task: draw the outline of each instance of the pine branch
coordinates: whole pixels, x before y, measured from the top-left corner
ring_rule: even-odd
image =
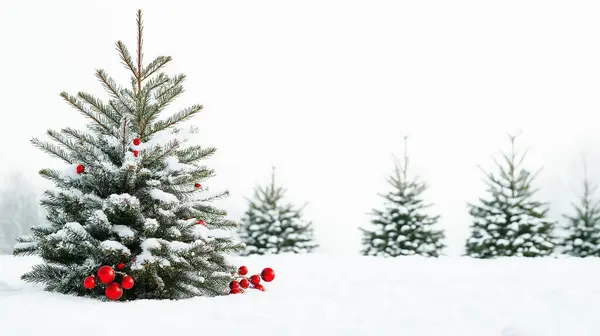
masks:
[[[184,91],[182,85],[186,77],[184,74],[180,74],[170,78],[170,85],[161,89],[160,91],[155,94],[154,98],[157,102],[156,110],[161,111],[172,101],[180,94]]]
[[[204,148],[200,146],[190,146],[183,150],[177,152],[177,156],[180,163],[187,164],[195,162],[199,160],[204,159],[209,157],[215,153],[217,149],[213,147]]]
[[[103,86],[116,101],[121,104],[121,106],[125,108],[130,114],[135,115],[135,108],[127,104],[121,94],[122,90],[114,81],[114,80],[107,75],[102,69],[96,69],[96,76],[101,82]],[[111,105],[116,111],[117,109],[112,102]]]
[[[159,56],[151,62],[144,68],[142,73],[145,79],[149,78],[150,76],[161,69],[173,59],[169,56]]]
[[[162,160],[166,157],[174,153],[179,146],[179,140],[173,140],[168,143],[159,148],[160,147],[155,147],[153,151],[147,154],[143,161],[144,166],[151,166],[158,162]]]
[[[98,99],[94,97],[87,93],[79,92],[78,97],[82,99],[87,103],[91,105],[96,111],[98,113],[105,115],[109,119],[115,124],[119,124],[120,119],[121,115],[117,113],[113,113],[116,111],[111,111],[110,105],[105,105]]]
[[[132,72],[134,76],[138,77],[138,68],[134,65],[132,57],[124,43],[121,41],[117,41],[116,46],[118,51],[123,65]]]
[[[101,116],[85,108],[85,107],[79,99],[74,96],[72,96],[65,92],[61,92],[60,96],[64,98],[70,105],[80,112],[85,116],[91,119],[106,130],[106,131],[110,132],[110,127],[106,125],[106,123]]]
[[[181,111],[175,114],[163,121],[159,121],[155,123],[150,131],[146,136],[149,136],[155,133],[166,129],[178,123],[189,119],[199,112],[203,109],[203,105],[194,105]]]
[[[49,154],[54,157],[58,158],[64,161],[69,164],[73,163],[71,159],[69,154],[63,149],[46,142],[44,142],[34,137],[31,141],[34,146]]]
[[[137,60],[138,64],[137,69],[137,75],[136,75],[138,82],[138,92],[141,92],[141,86],[143,78],[142,75],[143,53],[142,51],[143,43],[143,30],[142,11],[138,10],[137,14],[137,18],[136,22],[138,30],[137,33]]]

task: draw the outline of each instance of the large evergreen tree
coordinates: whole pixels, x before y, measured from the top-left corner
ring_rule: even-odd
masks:
[[[597,185],[592,183],[588,178],[587,167],[584,162],[584,168],[583,191],[578,203],[573,203],[573,214],[569,215],[564,215],[568,222],[565,228],[566,234],[561,244],[564,249],[564,253],[572,256],[581,257],[595,256],[600,258],[600,202],[595,196]]]
[[[121,40],[115,44],[122,63],[131,74],[131,88],[120,87],[104,70],[96,70],[96,76],[111,97],[106,103],[84,92],[73,95],[64,92],[60,95],[75,109],[91,120],[86,131],[68,127],[59,131],[49,130],[47,134],[53,142],[32,139],[34,145],[69,165],[65,171],[44,169],[39,174],[55,183],[56,188],[45,192],[42,204],[47,210],[47,223],[32,228],[32,235],[21,237],[14,251],[15,255],[39,255],[43,261],[21,277],[28,282],[44,284],[47,291],[105,299],[110,288],[112,296],[127,300],[140,299],[174,299],[227,294],[235,267],[226,261],[226,255],[242,247],[229,237],[225,230],[237,228],[237,223],[225,218],[226,212],[209,205],[211,200],[225,196],[227,192],[209,195],[198,183],[214,175],[214,171],[200,164],[215,152],[215,148],[186,144],[196,130],[177,127],[182,123],[194,117],[202,110],[202,105],[194,105],[162,118],[163,112],[183,91],[184,74],[169,76],[161,70],[171,61],[171,57],[160,56],[148,63],[143,64],[142,13],[137,11],[137,47],[135,60]],[[106,289],[94,285],[93,274],[98,274],[99,279],[115,279]],[[136,284],[120,296],[114,294],[121,290],[119,282],[131,284],[131,278],[125,279],[125,273],[133,278]],[[118,273],[98,272],[101,266],[117,267]]]
[[[533,257],[550,255],[553,251],[557,241],[553,235],[554,222],[548,218],[548,205],[535,199],[536,189],[532,186],[537,174],[525,169],[523,164],[526,156],[526,151],[518,151],[515,147],[516,136],[510,136],[511,152],[502,152],[502,162],[495,161],[498,171],[493,173],[485,171],[488,196],[479,199],[478,204],[469,204],[470,214],[474,220],[471,226],[471,234],[466,243],[466,251],[467,255],[478,258],[487,258],[507,256],[516,256]]]
[[[249,207],[243,217],[239,232],[239,236],[246,245],[246,249],[241,254],[250,255],[256,254],[260,255],[286,253],[306,253],[311,252],[318,246],[315,242],[312,223],[304,220],[302,212],[303,208],[296,207],[291,203],[283,203],[286,191],[283,187],[276,185],[275,171],[273,167],[270,184],[263,186],[256,186],[254,193],[254,198],[249,200]]]
[[[376,209],[372,212],[373,218],[371,222],[373,228],[369,230],[361,228],[363,235],[362,241],[363,245],[362,255],[393,257],[412,255],[418,255],[436,257],[440,255],[444,247],[444,232],[435,228],[440,216],[429,214],[427,210],[432,205],[425,202],[424,195],[429,186],[417,176],[408,176],[408,157],[406,149],[406,137],[405,139],[405,148],[403,161],[396,160],[394,174],[387,180],[393,189],[381,196],[386,200],[382,210]]]

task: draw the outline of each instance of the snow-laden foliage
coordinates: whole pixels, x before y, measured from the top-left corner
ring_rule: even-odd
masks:
[[[564,216],[568,221],[564,229],[566,234],[561,243],[564,253],[576,257],[590,257],[588,256],[600,257],[600,202],[595,196],[597,185],[592,183],[588,178],[587,173],[586,168],[583,184],[583,192],[578,203],[573,203],[573,214]]]
[[[40,210],[39,203],[39,199],[36,188],[22,173],[14,171],[8,174],[1,185],[0,192],[0,254],[12,254],[13,247],[19,236],[27,234],[31,227],[37,225],[43,220],[43,216]]]
[[[247,248],[241,253],[245,255],[260,254],[258,255],[285,253],[303,253],[312,252],[317,246],[314,240],[312,223],[303,220],[302,209],[290,203],[284,203],[284,199],[286,190],[276,185],[274,168],[269,185],[262,187],[256,187],[254,193],[254,199],[249,200],[249,207],[242,219],[239,235]]]
[[[444,231],[436,229],[439,216],[429,214],[428,209],[432,205],[426,203],[423,196],[429,186],[417,177],[409,177],[408,172],[408,157],[405,153],[403,162],[396,162],[394,174],[387,179],[393,190],[381,195],[384,199],[383,209],[375,209],[372,213],[373,217],[370,229],[361,228],[363,235],[362,241],[363,247],[361,251],[363,255],[375,256],[394,257],[412,255],[416,255],[436,257],[440,255],[444,247]]]
[[[474,220],[471,226],[471,234],[466,243],[466,253],[470,256],[480,258],[487,258],[507,256],[520,256],[529,257],[546,256],[552,254],[557,243],[553,233],[555,222],[547,218],[548,204],[535,200],[536,189],[532,186],[536,175],[522,167],[526,154],[518,152],[515,148],[515,137],[511,135],[511,153],[502,153],[503,163],[496,162],[498,173],[486,173],[487,196],[479,199],[478,204],[469,204],[470,214]]]
[[[135,278],[135,287],[124,292],[123,299],[173,299],[226,294],[235,267],[226,261],[226,254],[236,252],[242,245],[222,234],[222,230],[234,230],[238,224],[225,218],[226,212],[210,205],[210,201],[225,196],[227,192],[211,195],[194,185],[214,175],[213,170],[201,165],[201,161],[211,156],[216,149],[186,144],[195,131],[178,128],[179,123],[189,120],[202,110],[202,105],[195,105],[160,119],[165,108],[183,92],[184,75],[168,76],[160,70],[172,59],[162,55],[143,66],[141,12],[138,12],[138,33],[137,58],[135,62],[123,42],[116,42],[122,62],[131,73],[131,88],[120,87],[101,69],[95,74],[110,96],[106,103],[83,92],[73,95],[62,93],[62,97],[75,109],[91,120],[86,131],[68,127],[59,131],[49,130],[47,134],[53,142],[33,140],[34,145],[69,165],[63,170],[43,169],[39,174],[55,183],[56,188],[45,192],[42,204],[47,210],[47,223],[32,228],[31,235],[21,236],[13,251],[17,255],[35,254],[45,261],[22,276],[25,281],[44,284],[48,291],[104,298],[104,290],[100,285],[92,290],[83,288],[83,279],[105,265],[114,266],[121,262],[126,264],[124,271]],[[76,168],[82,164],[86,170],[78,175]]]

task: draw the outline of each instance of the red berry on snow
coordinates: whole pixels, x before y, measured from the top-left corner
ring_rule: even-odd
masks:
[[[259,284],[255,284],[254,287],[254,288],[259,290],[261,291],[265,291],[265,289],[263,285]]]
[[[96,281],[94,276],[92,275],[89,276],[84,279],[84,280],[83,284],[86,289],[93,289],[96,285]]]
[[[201,188],[201,184],[199,183],[195,183],[194,187],[195,185],[195,188]]]
[[[136,146],[140,145],[141,141],[139,138],[135,138],[133,141],[133,144]]]
[[[122,282],[121,282],[124,289],[131,289],[134,285],[134,281],[133,277],[129,276],[130,275],[125,275],[122,280]]]
[[[230,290],[230,294],[236,294],[241,293],[241,290],[239,288],[235,288]]]
[[[260,279],[261,280],[259,275],[252,275],[250,278],[250,282],[255,285],[258,285],[260,283]]]
[[[249,287],[249,281],[246,279],[244,278],[240,280],[239,283],[242,288],[244,288],[244,289]]]
[[[263,280],[266,282],[270,282],[274,280],[275,276],[274,270],[270,268],[265,268],[261,273],[262,280]]]
[[[101,266],[97,273],[98,277],[99,278],[101,283],[106,284],[111,283],[115,278],[115,273],[112,267],[108,266]]]
[[[105,295],[111,300],[117,300],[121,297],[123,293],[123,289],[122,288],[118,283],[114,282],[112,282],[106,287],[105,291]]]
[[[243,276],[247,274],[248,272],[248,268],[245,266],[241,266],[240,268],[239,266],[238,273]]]
[[[125,263],[121,262],[117,265],[117,269],[119,270],[123,270],[125,266]]]
[[[138,157],[139,155],[139,151],[135,150],[133,152],[134,157]]]
[[[84,165],[80,164],[76,167],[76,172],[77,174],[81,174],[83,173],[85,169]]]

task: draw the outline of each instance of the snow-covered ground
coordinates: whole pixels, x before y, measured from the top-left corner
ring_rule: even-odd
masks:
[[[240,264],[246,264],[252,273],[270,265],[277,273],[275,282],[267,284],[267,291],[214,298],[202,298],[179,301],[142,301],[126,303],[101,302],[44,292],[39,286],[29,285],[19,280],[19,276],[35,263],[35,259],[0,256],[0,334],[4,336],[39,335],[112,335],[247,335],[307,335],[498,336],[600,336],[600,259],[524,259],[476,260],[465,258],[426,259],[414,257],[383,259],[360,257],[333,257],[317,255],[281,256],[237,259]]]

